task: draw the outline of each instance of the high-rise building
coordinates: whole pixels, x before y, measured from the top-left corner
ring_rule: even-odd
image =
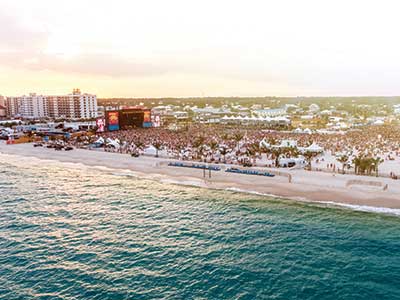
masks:
[[[7,116],[12,117],[19,115],[20,109],[21,97],[7,97],[5,103],[6,108]]]
[[[28,96],[14,97],[7,97],[6,104],[8,116],[12,117],[19,116],[25,118],[43,118],[47,117],[52,118],[83,119],[97,118],[97,99],[96,95],[81,93],[79,89],[74,89],[72,94],[57,96],[47,96],[32,94]]]
[[[5,106],[5,102],[6,100],[4,96],[0,95],[0,106],[6,107]]]

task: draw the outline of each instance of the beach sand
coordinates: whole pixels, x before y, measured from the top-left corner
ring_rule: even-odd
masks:
[[[42,147],[34,148],[32,144],[22,144],[8,145],[0,142],[0,153],[7,155],[14,155],[72,163],[78,163],[90,166],[100,166],[109,168],[133,171],[144,178],[158,180],[164,182],[196,186],[205,188],[226,189],[235,191],[264,194],[297,200],[315,201],[349,205],[400,209],[400,180],[393,180],[389,178],[381,178],[350,175],[332,174],[324,172],[313,172],[302,170],[293,170],[289,171],[282,169],[279,170],[288,172],[293,176],[290,184],[287,178],[281,176],[269,177],[228,173],[223,171],[212,172],[212,177],[208,178],[208,171],[206,171],[206,179],[203,178],[203,170],[188,168],[173,167],[167,166],[169,159],[144,156],[135,159],[129,155],[92,150],[76,149],[72,151],[58,151]],[[378,182],[388,185],[388,189],[384,190],[380,187],[357,185],[346,187],[347,182],[353,179]]]

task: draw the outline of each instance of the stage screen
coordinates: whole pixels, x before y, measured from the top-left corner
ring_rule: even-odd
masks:
[[[100,133],[104,132],[105,130],[105,122],[103,118],[100,118],[96,119],[97,132]]]
[[[141,128],[143,125],[143,120],[144,114],[142,110],[128,109],[124,110],[121,110],[120,121],[120,125],[122,129],[126,129],[138,127]]]
[[[158,115],[151,115],[152,127],[160,127],[161,125],[161,117]]]
[[[149,111],[144,111],[144,117],[143,121],[144,123],[151,122],[151,112]]]
[[[108,120],[108,130],[111,131],[119,130],[120,129],[119,122],[119,113],[118,111],[115,111],[111,112],[107,112]]]

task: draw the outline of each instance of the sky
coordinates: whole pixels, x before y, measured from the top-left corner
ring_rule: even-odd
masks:
[[[66,94],[76,88],[105,97],[276,96],[335,96],[400,95],[400,74],[399,1],[344,0],[265,0],[261,1],[209,0],[196,1],[188,0],[115,0],[111,1],[93,0],[0,0],[0,95],[15,96],[33,92],[45,94]]]

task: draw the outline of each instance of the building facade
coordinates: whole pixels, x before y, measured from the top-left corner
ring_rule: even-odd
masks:
[[[96,95],[81,93],[79,89],[74,89],[71,94],[58,96],[47,96],[32,94],[28,96],[14,97],[7,97],[6,101],[7,113],[8,117],[37,118],[55,118],[78,119],[92,119],[97,117],[97,99]]]

